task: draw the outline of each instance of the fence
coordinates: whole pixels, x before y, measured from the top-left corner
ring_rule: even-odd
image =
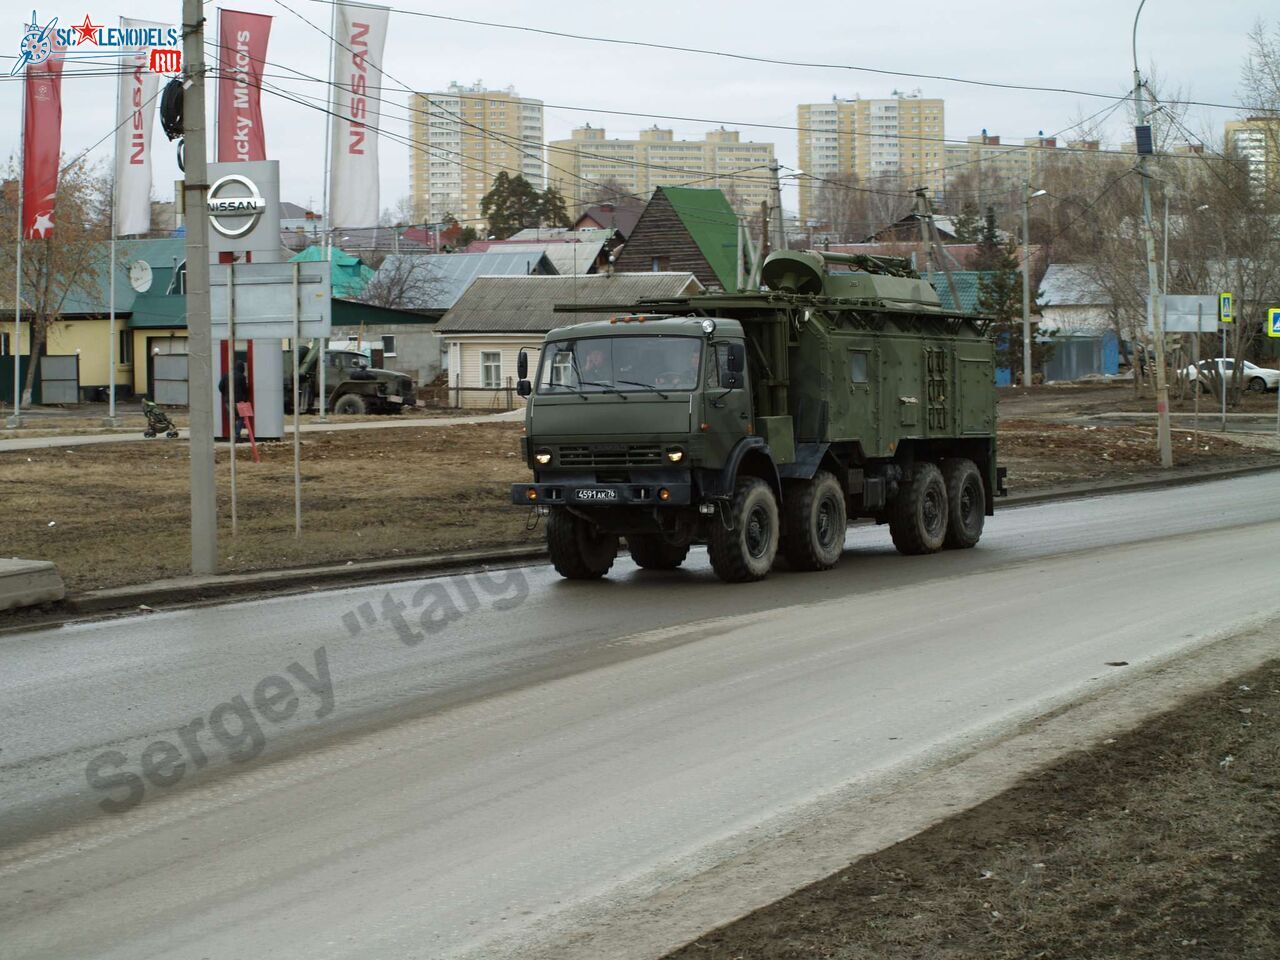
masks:
[[[465,387],[461,385],[461,374],[456,374],[449,390],[453,407],[497,411],[513,411],[522,400],[516,393],[514,379],[509,376],[505,378],[505,386],[497,387]]]

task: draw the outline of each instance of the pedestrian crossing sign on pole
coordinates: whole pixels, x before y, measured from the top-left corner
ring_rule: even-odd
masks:
[[[1219,295],[1219,321],[1223,323],[1230,323],[1234,320],[1233,311],[1233,295],[1229,292],[1221,292]]]
[[[1269,337],[1276,338],[1280,338],[1280,308],[1269,308],[1267,315],[1267,332]]]

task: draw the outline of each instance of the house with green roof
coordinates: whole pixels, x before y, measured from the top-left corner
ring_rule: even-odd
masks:
[[[640,216],[613,267],[617,272],[690,272],[708,289],[735,290],[738,278],[738,217],[721,190],[685,187],[658,187]]]

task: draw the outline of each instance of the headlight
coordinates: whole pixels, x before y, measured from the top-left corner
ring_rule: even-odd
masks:
[[[714,319],[710,318],[706,318],[702,320],[701,327],[704,333],[710,335],[715,332],[716,326]]]
[[[685,456],[685,451],[679,447],[671,447],[666,450],[666,456],[669,462],[674,463],[681,463]]]
[[[542,465],[546,465],[550,463],[552,459],[552,451],[545,449],[540,449],[534,452],[534,459],[537,464]]]

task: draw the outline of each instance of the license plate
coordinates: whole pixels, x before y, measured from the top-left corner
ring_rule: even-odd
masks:
[[[582,489],[577,491],[577,499],[584,501],[616,501],[618,497],[617,491],[613,489]]]
[[[388,395],[386,399],[390,402],[395,403],[403,403],[403,398],[399,395]]]

